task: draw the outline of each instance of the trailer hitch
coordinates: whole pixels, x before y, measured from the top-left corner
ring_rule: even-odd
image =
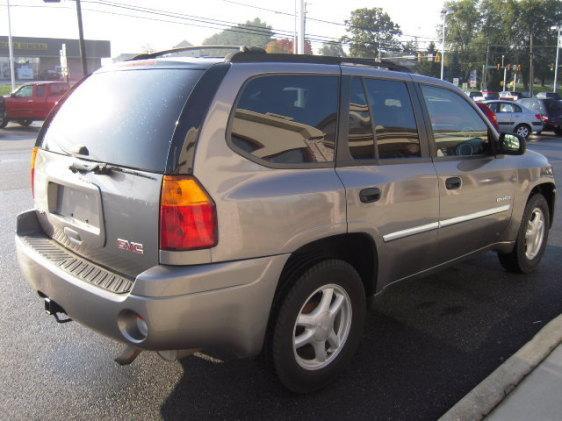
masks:
[[[54,316],[55,320],[59,323],[66,323],[72,321],[70,317],[62,318],[59,314],[67,315],[66,311],[58,304],[46,296],[44,299],[45,311],[50,315]]]

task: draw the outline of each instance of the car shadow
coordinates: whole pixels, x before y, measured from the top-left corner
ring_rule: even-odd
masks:
[[[362,344],[349,369],[335,382],[322,391],[309,395],[295,395],[285,390],[277,381],[265,363],[260,360],[239,360],[220,362],[193,357],[181,361],[184,374],[161,407],[161,414],[165,419],[190,417],[203,418],[350,418],[435,419],[441,415],[532,337],[547,322],[562,312],[561,247],[550,245],[538,271],[530,275],[517,275],[504,272],[493,253],[488,253],[459,264],[439,273],[423,279],[404,281],[391,286],[372,300]]]

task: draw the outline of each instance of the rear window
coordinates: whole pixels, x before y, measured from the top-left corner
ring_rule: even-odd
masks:
[[[131,70],[96,73],[84,81],[70,96],[64,103],[51,121],[42,141],[42,148],[55,152],[69,154],[83,146],[88,150],[87,159],[155,172],[164,172],[172,136],[182,109],[192,89],[204,71],[188,69],[137,69]]]

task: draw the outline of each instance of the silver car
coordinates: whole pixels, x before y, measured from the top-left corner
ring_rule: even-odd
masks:
[[[402,71],[392,64],[345,58],[281,55],[243,49],[224,58],[181,57],[183,50],[151,54],[93,73],[60,102],[43,127],[33,151],[31,180],[34,208],[17,216],[16,250],[22,273],[58,322],[73,320],[127,345],[117,362],[130,364],[141,350],[157,351],[168,359],[200,350],[224,357],[267,355],[283,385],[299,393],[317,390],[335,378],[353,358],[363,333],[368,299],[399,280],[418,277],[481,252],[494,249],[506,271],[525,274],[536,269],[544,253],[552,220],[556,192],[552,170],[545,156],[525,149],[525,140],[513,134],[499,134],[470,98],[450,83]]]
[[[512,101],[503,100],[496,100],[494,101],[482,101],[487,105],[496,113],[498,123],[500,132],[511,133],[515,133],[526,139],[533,133],[538,134],[543,130],[544,126],[540,115],[525,107]]]

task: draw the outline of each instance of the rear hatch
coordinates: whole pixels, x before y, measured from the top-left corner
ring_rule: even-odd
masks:
[[[165,171],[173,134],[189,94],[203,73],[200,68],[140,67],[98,72],[83,81],[62,104],[50,120],[46,122],[46,127],[38,140],[39,149],[34,170],[34,198],[39,220],[46,234],[81,256],[119,273],[132,277],[158,263],[159,249],[159,207],[162,178]]]

